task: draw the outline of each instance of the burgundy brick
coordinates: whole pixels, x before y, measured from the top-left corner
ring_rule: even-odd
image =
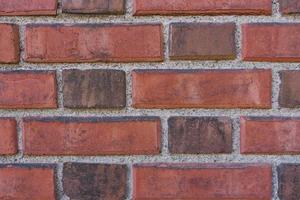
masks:
[[[133,198],[135,200],[158,199],[162,200],[177,199],[183,200],[198,199],[221,200],[232,200],[236,199],[251,200],[270,200],[272,197],[272,173],[271,166],[267,165],[247,165],[237,164],[233,165],[197,164],[159,164],[161,165],[144,166],[135,166],[133,172],[134,189]]]
[[[25,155],[79,155],[88,156],[105,155],[158,154],[160,151],[160,139],[161,135],[160,126],[160,122],[158,118],[112,118],[106,119],[98,118],[88,118],[84,119],[76,118],[50,118],[46,119],[25,119],[23,129],[24,133],[23,142]]]
[[[170,25],[170,58],[174,60],[184,59],[185,60],[199,59],[200,60],[223,60],[233,59],[236,57],[235,42],[235,24],[231,23],[213,24],[215,23],[174,23]]]
[[[86,13],[93,14],[91,13],[97,14],[124,14],[125,10],[125,0],[62,0],[62,6],[63,12],[68,13]]]
[[[14,119],[10,119],[0,118],[0,155],[9,155],[16,154],[17,152],[17,133],[16,122]]]
[[[55,72],[31,71],[13,71],[11,72],[4,72],[0,73],[1,90],[0,95],[0,108],[18,108],[22,109],[27,108],[57,108],[56,95],[56,83]]]
[[[271,72],[270,70],[135,70],[133,73],[133,106],[136,108],[271,108],[271,87],[272,83]]]
[[[300,198],[300,192],[299,194],[300,188],[300,165],[298,164],[281,164],[278,168],[278,173],[279,185],[278,194],[280,199],[283,200],[299,200]]]
[[[26,37],[25,43],[26,45],[26,56],[25,60],[28,62],[40,63],[63,62],[69,63],[84,62],[125,62],[148,61],[163,61],[162,34],[162,26],[158,24],[140,24],[132,25],[128,24],[118,25],[105,24],[99,25],[94,24],[84,25],[61,25],[27,25],[25,33]]]
[[[248,117],[242,117],[241,120],[241,153],[264,154],[300,154],[300,119],[294,118],[270,118]]]
[[[300,86],[299,82],[300,78],[300,71],[282,71],[280,72],[281,80],[280,90],[279,99],[279,104],[281,107],[292,108],[299,108],[300,106]]]
[[[0,0],[0,15],[9,16],[28,15],[56,15],[57,5],[57,0]]]
[[[184,154],[216,153],[230,153],[232,150],[232,129],[231,122],[230,118],[220,117],[221,118],[213,117],[172,117],[168,120],[169,128],[169,150],[171,153]]]
[[[63,171],[63,181],[64,191],[66,195],[72,199],[93,200],[122,200],[126,199],[127,183],[127,169],[126,165],[104,164],[70,163],[65,163]]]
[[[83,70],[85,71],[77,70],[64,70],[63,73],[64,89],[63,87],[64,101],[64,106],[70,108],[122,108],[126,106],[126,80],[124,71],[114,70]]]
[[[19,29],[17,25],[7,24],[0,24],[0,63],[18,63],[19,61]],[[0,2],[0,6],[1,8],[1,4]]]
[[[271,15],[272,11],[272,1],[270,0],[216,0],[155,0],[134,0],[134,9],[135,15],[149,15],[153,14],[164,15],[224,15],[222,14],[231,15]]]
[[[54,172],[53,168],[47,167],[43,167],[32,165],[17,165],[19,166],[11,165],[0,165],[0,199],[3,200],[55,200],[55,189]]]
[[[281,13],[286,14],[300,14],[300,1],[298,0],[279,0],[280,5],[280,9]]]
[[[242,51],[243,60],[248,61],[256,61],[279,62],[300,62],[300,47],[299,43],[300,39],[300,23],[260,23],[258,24],[244,24],[242,27]]]

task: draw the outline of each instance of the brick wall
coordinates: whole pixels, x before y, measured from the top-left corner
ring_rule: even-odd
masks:
[[[206,200],[300,200],[300,0],[126,0],[0,0],[0,200],[130,200],[176,199],[181,200],[201,199]]]

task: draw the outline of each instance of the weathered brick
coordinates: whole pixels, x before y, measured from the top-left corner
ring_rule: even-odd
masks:
[[[279,118],[271,117],[273,118],[251,117],[241,117],[241,153],[250,154],[248,153],[257,154],[300,154],[300,119],[294,118]]]
[[[235,23],[224,23],[220,24],[212,23],[174,23],[170,25],[170,58],[174,60],[178,60],[182,59],[187,60],[197,59],[202,60],[222,60],[233,59],[236,57],[235,42]]]
[[[0,118],[0,155],[9,155],[16,154],[17,152],[17,133],[16,122],[14,119],[10,118]]]
[[[267,165],[247,165],[237,164],[233,165],[195,164],[159,164],[161,165],[145,166],[147,165],[138,166],[134,166],[133,174],[134,188],[133,196],[134,200],[158,199],[162,200],[175,199],[185,200],[196,199],[223,200],[243,199],[244,200],[270,200],[272,197],[272,173],[271,166]]]
[[[280,12],[284,14],[299,14],[300,12],[300,1],[298,0],[279,0],[280,6]]]
[[[0,165],[0,199],[3,200],[55,200],[55,189],[54,172],[53,167],[42,166],[34,165]]]
[[[57,5],[57,0],[0,0],[0,16],[9,16],[28,15],[56,15]]]
[[[127,183],[127,165],[105,164],[98,164],[76,163],[65,163],[63,171],[63,185],[65,194],[72,199],[93,200],[122,200],[126,199]]]
[[[135,70],[132,75],[133,81],[133,106],[137,108],[271,108],[271,88],[272,83],[271,72],[270,70]]]
[[[7,24],[0,24],[0,63],[18,63],[19,61],[19,29],[17,25]],[[0,3],[0,8],[1,6],[1,1]]]
[[[125,10],[125,0],[63,0],[62,3],[62,8],[63,12],[68,13],[75,13],[104,14],[124,14]]]
[[[0,108],[18,108],[22,109],[27,108],[57,108],[56,95],[56,83],[55,72],[33,71],[8,71],[6,72],[1,72],[0,75],[1,88],[0,97]]]
[[[124,71],[114,70],[64,70],[63,73],[63,79],[64,85],[63,89],[64,101],[64,106],[70,108],[122,108],[126,106],[126,80]]]
[[[230,153],[232,150],[232,129],[231,122],[230,118],[220,117],[221,118],[213,117],[172,117],[168,120],[169,130],[169,150],[171,153],[184,154],[216,153]]]
[[[163,61],[162,34],[162,26],[158,24],[137,24],[133,25],[128,24],[118,25],[106,24],[98,25],[94,24],[84,25],[66,25],[60,24],[58,25],[27,25],[25,33],[26,37],[25,41],[26,47],[25,60],[28,62],[42,63],[55,62],[64,62],[68,63],[85,62],[125,62],[148,61]]]
[[[24,135],[23,142],[25,155],[91,155],[104,155],[157,154],[160,152],[160,139],[161,135],[160,126],[160,120],[157,118],[103,118],[88,118],[84,119],[80,118],[64,118],[32,119],[24,119],[24,128],[23,126]]]
[[[280,199],[283,200],[299,200],[300,198],[300,192],[299,194],[300,188],[300,165],[298,164],[282,164],[277,168],[278,174],[279,183],[278,194]]]
[[[246,24],[242,25],[242,54],[243,60],[248,61],[257,61],[280,62],[300,62],[300,47],[299,43],[300,39],[300,23],[257,23],[255,24]]]
[[[222,14],[229,15],[272,15],[272,1],[270,0],[216,0],[218,1],[212,0],[156,0],[134,0],[134,11],[135,15],[150,15],[154,14],[163,15],[224,15]]]
[[[299,108],[300,106],[300,86],[299,82],[300,78],[300,71],[282,71],[280,72],[281,80],[280,90],[279,99],[279,104],[281,107],[292,108]]]

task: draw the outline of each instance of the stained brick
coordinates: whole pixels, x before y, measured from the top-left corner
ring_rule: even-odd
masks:
[[[282,164],[277,168],[278,173],[279,185],[278,194],[280,199],[283,200],[296,200],[300,199],[300,192],[299,194],[300,188],[300,165],[298,164]]]

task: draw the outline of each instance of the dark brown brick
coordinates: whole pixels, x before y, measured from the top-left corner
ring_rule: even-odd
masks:
[[[126,165],[119,165],[97,164],[73,163],[65,163],[63,171],[63,185],[65,194],[72,199],[85,200],[123,200],[126,198],[127,178],[127,169]]]
[[[79,70],[67,70],[63,72],[64,88],[63,86],[64,100],[64,106],[70,108],[121,108],[126,106],[126,83],[125,72],[116,70],[87,70],[83,71]]]
[[[206,153],[230,153],[232,150],[232,132],[231,119],[223,117],[219,118],[215,117],[173,117],[168,120],[169,128],[169,151],[172,153],[185,153],[189,154]]]
[[[279,189],[278,193],[281,200],[299,200],[300,198],[300,164],[281,164],[278,168],[279,188]]]
[[[188,59],[211,60],[233,59],[236,57],[235,44],[235,23],[212,24],[214,23],[173,23],[170,27],[170,55],[171,59]]]
[[[93,14],[91,13],[104,14],[123,14],[125,11],[125,0],[63,0],[62,2],[62,6],[63,12],[68,13],[86,13]]]
[[[286,14],[300,14],[300,1],[298,0],[279,0],[280,5],[280,9],[281,13]]]
[[[281,107],[292,108],[296,108],[300,107],[300,86],[299,82],[300,78],[300,71],[282,71],[280,74],[281,78],[281,82],[279,99],[279,103]]]

